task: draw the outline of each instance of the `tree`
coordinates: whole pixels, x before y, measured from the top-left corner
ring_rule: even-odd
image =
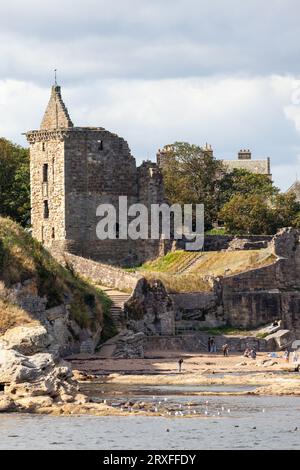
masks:
[[[279,189],[273,185],[272,181],[268,175],[256,174],[243,169],[234,169],[232,172],[224,174],[220,182],[219,201],[219,206],[220,208],[231,199],[234,195],[238,194],[246,196],[252,194],[265,196],[267,198],[271,197],[279,193]]]
[[[275,232],[279,228],[292,226],[293,227],[298,228],[298,223],[300,211],[300,204],[296,200],[296,195],[293,193],[288,193],[284,194],[280,194],[276,195],[273,199],[274,225]]]
[[[0,215],[7,216],[24,225],[28,224],[30,216],[30,182],[29,159],[29,150],[0,137]]]
[[[240,194],[236,194],[224,205],[219,214],[219,218],[224,222],[226,230],[230,233],[235,234],[269,234],[273,227],[273,212],[270,206],[266,202],[265,198],[261,195],[254,195],[252,194],[247,196]]]
[[[262,194],[252,194],[246,195],[240,194],[236,194],[224,205],[219,214],[220,219],[224,222],[227,231],[233,234],[275,234],[279,228],[290,226],[297,226],[299,219],[300,206],[295,199],[295,195],[291,194],[277,194],[268,199]]]
[[[220,176],[224,170],[222,162],[214,159],[210,152],[198,146],[189,144],[184,142],[177,142],[168,148],[164,155],[162,166],[166,196],[171,203],[188,204],[204,204],[205,212],[205,224],[206,228],[210,228],[218,213],[218,196]]]

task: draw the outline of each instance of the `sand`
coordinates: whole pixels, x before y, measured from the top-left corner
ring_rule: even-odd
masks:
[[[224,395],[240,395],[245,394],[270,395],[300,395],[300,374],[294,372],[290,364],[282,358],[270,358],[267,353],[258,353],[256,360],[245,358],[238,354],[225,357],[219,354],[201,354],[193,355],[184,353],[179,355],[178,352],[157,352],[143,359],[99,359],[96,354],[92,356],[82,355],[70,358],[76,378],[82,381],[90,382],[110,383],[116,385],[133,385],[137,384],[150,385],[250,385],[258,386],[252,391],[228,392],[220,392]],[[178,357],[183,357],[182,373],[178,372]],[[214,394],[208,391],[196,393],[202,395]]]

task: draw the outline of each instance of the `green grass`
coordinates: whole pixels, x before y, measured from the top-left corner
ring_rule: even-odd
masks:
[[[164,284],[168,292],[190,292],[209,291],[212,287],[207,279],[220,276],[229,276],[244,272],[250,269],[262,267],[272,263],[276,260],[276,256],[266,249],[260,250],[223,251],[209,252],[188,252],[181,250],[174,251],[167,254],[152,261],[147,262],[135,269],[148,279],[160,279]]]
[[[23,282],[29,279],[33,280],[37,290],[38,295],[47,299],[46,307],[51,308],[67,302],[70,306],[70,313],[81,328],[90,328],[93,332],[99,324],[103,325],[105,335],[113,334],[109,313],[111,301],[105,292],[89,283],[74,272],[70,266],[64,267],[57,262],[46,249],[27,232],[17,224],[10,219],[0,218],[0,279],[8,290],[14,284]],[[1,326],[1,311],[0,313],[0,328]]]

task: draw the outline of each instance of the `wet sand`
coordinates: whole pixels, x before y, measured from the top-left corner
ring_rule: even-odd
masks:
[[[270,358],[267,353],[258,353],[256,360],[245,358],[238,354],[233,354],[228,357],[224,357],[220,354],[201,354],[193,355],[189,354],[167,353],[157,352],[143,359],[101,359],[96,356],[81,355],[70,358],[76,378],[80,381],[93,383],[114,384],[115,390],[118,386],[146,385],[150,386],[169,385],[231,385],[242,386],[252,385],[256,386],[252,391],[220,392],[224,395],[242,395],[246,394],[265,395],[300,395],[300,374],[294,372],[290,364],[282,358]],[[178,360],[179,356],[184,359],[181,373],[178,372]],[[208,390],[198,392],[199,395],[214,395]]]

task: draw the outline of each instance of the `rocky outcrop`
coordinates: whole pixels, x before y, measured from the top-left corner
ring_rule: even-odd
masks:
[[[4,340],[14,347],[14,342],[18,345],[20,352],[31,354],[30,349],[32,349],[36,352],[42,351],[50,347],[49,342],[55,342],[57,351],[61,356],[65,356],[71,353],[80,351],[82,343],[89,342],[89,352],[94,352],[100,338],[102,330],[102,323],[97,322],[93,331],[90,328],[84,327],[77,322],[72,314],[71,299],[66,296],[65,302],[54,307],[47,308],[47,298],[38,296],[36,283],[36,279],[29,279],[21,283],[16,284],[7,289],[0,282],[0,296],[27,312],[32,317],[33,323],[40,324],[40,327],[34,330],[29,330],[22,326],[11,329],[5,334]],[[31,344],[28,343],[26,336],[30,337]],[[34,344],[38,341],[38,351]]]
[[[145,337],[144,333],[140,332],[136,333],[130,330],[124,329],[117,335],[105,342],[102,346],[100,350],[100,357],[103,358],[124,358],[128,359],[135,358],[144,358],[144,347]]]
[[[286,330],[281,329],[269,335],[265,338],[265,339],[268,345],[268,349],[275,350],[281,350],[290,347],[293,341],[294,337],[294,335],[290,332],[292,331]]]
[[[55,361],[54,357],[48,353],[40,353],[30,356],[26,356],[14,350],[0,350],[0,382],[4,388],[4,393],[0,395],[0,411],[37,411],[42,407],[48,407],[65,403],[73,403],[77,404],[85,402],[89,400],[83,395],[79,393],[77,383],[72,378],[72,372],[70,366],[64,361]]]
[[[172,299],[168,294],[162,282],[158,280],[149,281],[143,278],[139,280],[135,289],[129,300],[125,303],[124,310],[127,317],[127,324],[128,328],[136,332],[142,332],[146,334],[171,335],[175,333],[175,318],[174,305]]]
[[[55,349],[54,338],[48,333],[46,329],[43,325],[39,325],[29,326],[21,326],[10,329],[0,338],[0,348],[1,346],[5,349],[12,349],[22,354],[27,355],[38,354],[36,353],[44,352],[52,348]]]
[[[116,348],[114,352],[113,356],[117,358],[144,358],[144,343],[145,335],[141,332],[135,333],[129,330],[123,330],[118,336],[116,344]]]
[[[43,326],[35,326],[17,327],[7,331],[0,341],[0,384],[4,392],[0,393],[0,411],[37,411],[41,408],[54,406],[66,403],[83,403],[88,399],[79,393],[77,382],[72,379],[72,371],[68,363],[60,359],[58,352],[58,346],[55,341]],[[51,349],[55,351],[55,354],[50,353]]]

